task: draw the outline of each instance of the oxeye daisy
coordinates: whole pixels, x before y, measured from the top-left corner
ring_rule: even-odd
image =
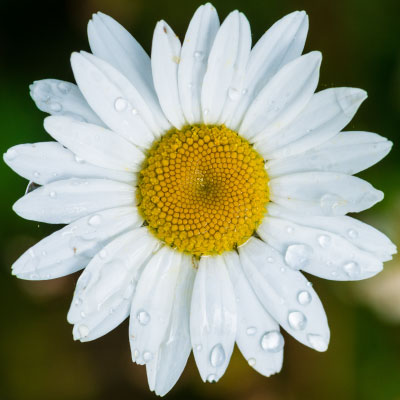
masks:
[[[44,128],[55,141],[18,145],[8,150],[3,159],[12,169],[31,182],[25,195],[14,204],[14,211],[23,218],[53,224],[68,224],[30,248],[13,264],[13,274],[22,279],[35,280],[53,279],[82,270],[68,315],[75,340],[90,341],[108,333],[129,316],[129,339],[133,362],[146,365],[150,389],[164,396],[178,380],[192,351],[203,381],[218,382],[227,368],[235,343],[251,367],[267,377],[281,370],[284,344],[280,326],[301,343],[318,351],[326,351],[330,336],[326,315],[316,292],[301,271],[330,280],[361,280],[375,275],[397,250],[387,237],[373,228],[345,214],[366,210],[382,199],[384,194],[354,175],[381,160],[390,150],[393,143],[372,132],[343,131],[367,96],[363,90],[352,88],[331,88],[316,92],[322,55],[317,51],[302,55],[309,23],[305,12],[293,12],[275,23],[252,48],[250,26],[244,14],[234,11],[220,24],[215,8],[207,3],[195,12],[182,43],[165,21],[156,24],[150,57],[121,24],[101,13],[95,14],[87,27],[91,52],[72,53],[71,64],[77,85],[49,78],[31,84],[31,95],[39,109],[52,115],[44,119]]]

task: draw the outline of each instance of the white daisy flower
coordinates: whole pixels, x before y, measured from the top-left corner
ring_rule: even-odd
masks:
[[[58,278],[82,269],[68,316],[75,340],[91,341],[111,331],[130,315],[129,339],[134,362],[146,365],[150,389],[164,396],[177,381],[192,350],[203,381],[219,381],[227,368],[235,342],[251,367],[267,377],[281,370],[284,342],[280,327],[302,343],[318,351],[326,351],[330,337],[326,314],[316,293],[301,271],[331,280],[361,280],[375,275],[397,250],[387,237],[373,228],[345,214],[365,210],[384,198],[382,193],[354,175],[381,160],[389,151],[393,143],[372,132],[342,132],[367,96],[363,90],[352,88],[331,88],[316,92],[322,55],[316,51],[301,56],[309,26],[306,12],[293,12],[275,23],[252,48],[249,22],[243,14],[235,10],[220,24],[215,8],[208,3],[196,10],[182,44],[168,24],[162,20],[155,27],[151,58],[124,28],[103,13],[95,14],[87,27],[92,53],[72,53],[71,62],[77,85],[52,79],[34,82],[30,92],[39,109],[53,115],[45,118],[44,128],[56,141],[18,145],[8,150],[3,159],[12,169],[40,187],[30,191],[13,205],[16,213],[26,219],[67,226],[37,243],[13,264],[13,274],[20,278],[33,280]]]

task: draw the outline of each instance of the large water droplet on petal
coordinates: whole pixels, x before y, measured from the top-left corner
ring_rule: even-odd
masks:
[[[283,347],[284,343],[284,339],[282,335],[279,331],[275,330],[274,331],[270,331],[265,333],[261,338],[260,344],[263,350],[271,352],[276,352],[280,351]]]
[[[146,363],[152,360],[153,356],[151,352],[145,351],[143,354],[143,359],[145,363]]]
[[[126,100],[120,97],[116,99],[114,103],[114,107],[117,112],[121,112],[125,110],[127,108],[127,104],[128,104]]]
[[[339,206],[342,200],[338,195],[329,193],[324,195],[320,198],[320,206],[324,214],[329,215],[333,213],[335,209]]]
[[[343,268],[344,272],[348,275],[349,278],[354,279],[358,278],[360,276],[361,272],[361,270],[359,264],[355,262],[349,262],[345,264],[344,263]]]
[[[248,327],[246,330],[246,334],[249,336],[253,336],[256,333],[257,329],[256,327]]]
[[[328,344],[325,339],[320,335],[314,334],[311,334],[307,335],[308,342],[309,342],[312,348],[318,351],[326,351],[328,347]]]
[[[101,222],[101,217],[98,215],[94,215],[90,217],[88,221],[88,224],[92,226],[98,226]]]
[[[151,318],[149,314],[144,310],[140,310],[137,314],[137,318],[140,324],[143,325],[147,325],[149,322]]]
[[[331,241],[331,237],[327,235],[323,234],[318,236],[318,242],[321,247],[326,248],[330,245]]]
[[[358,233],[357,231],[353,229],[349,229],[347,232],[348,236],[353,239],[356,239],[358,237]]]
[[[302,291],[300,291],[297,296],[298,303],[302,305],[306,305],[310,303],[312,299],[311,295],[308,291],[304,290]]]
[[[210,362],[213,367],[218,367],[222,365],[224,363],[225,359],[225,352],[221,344],[216,344],[212,349],[210,355]]]
[[[313,253],[313,249],[310,246],[302,244],[296,244],[288,246],[285,255],[285,261],[288,266],[296,270],[305,268],[309,263],[311,257]]]
[[[305,316],[302,312],[298,311],[290,311],[288,315],[288,322],[291,328],[295,330],[304,330],[306,326],[307,322],[307,320]]]

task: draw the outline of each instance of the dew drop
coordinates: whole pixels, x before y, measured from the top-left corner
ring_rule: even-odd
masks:
[[[228,97],[233,101],[237,101],[240,97],[240,93],[237,89],[233,88],[229,88],[228,93]]]
[[[261,339],[260,344],[262,349],[266,351],[272,352],[276,352],[280,351],[283,347],[284,343],[284,339],[282,335],[279,331],[275,330],[267,332],[261,337]]]
[[[286,270],[284,267],[281,267],[280,270],[283,274]]]
[[[330,193],[323,195],[320,199],[320,206],[324,214],[328,215],[332,213],[332,211],[336,209],[340,204],[341,199],[338,195],[334,194],[328,194]]]
[[[246,89],[243,89],[241,93],[243,94],[241,95],[246,95],[248,93],[248,89],[244,88]]]
[[[34,175],[35,178],[37,178],[41,175],[40,174],[38,171],[35,171],[33,175]]]
[[[82,163],[85,161],[83,159],[77,156],[75,156],[75,161],[78,163]]]
[[[208,115],[209,111],[208,109],[204,109],[203,112],[204,115]]]
[[[304,268],[309,264],[311,257],[313,253],[313,249],[310,246],[302,244],[296,244],[288,246],[285,255],[285,261],[287,265],[291,268],[296,270]]]
[[[286,232],[289,233],[289,234],[294,232],[294,228],[290,226],[287,226],[286,228]]]
[[[326,248],[330,245],[331,241],[331,237],[327,235],[319,235],[317,240],[318,240],[319,245],[324,248]]]
[[[137,314],[137,318],[140,324],[143,325],[143,326],[148,324],[151,318],[149,314],[144,310],[140,310]]]
[[[17,151],[14,149],[9,149],[5,154],[5,158],[9,161],[10,161],[16,158],[17,154]]]
[[[88,336],[90,331],[88,327],[85,325],[79,325],[78,330],[80,337],[83,338]]]
[[[272,257],[268,257],[267,260],[268,263],[273,263],[274,262],[274,258]]]
[[[82,317],[80,318],[85,318],[86,316],[85,312],[81,311],[80,316]]]
[[[302,305],[306,305],[310,303],[312,299],[311,295],[308,291],[304,290],[302,291],[300,291],[297,296],[298,303]]]
[[[207,376],[207,381],[211,383],[214,382],[216,382],[216,378],[217,379],[215,374],[211,374]]]
[[[127,107],[127,101],[124,99],[120,97],[116,99],[114,103],[114,107],[117,112],[121,112],[125,110]]]
[[[212,349],[210,355],[210,362],[213,367],[218,367],[222,365],[224,363],[225,359],[225,352],[221,344],[216,344]]]
[[[195,51],[194,54],[194,58],[199,61],[203,60],[204,56],[204,53],[200,51]]]
[[[257,328],[255,327],[249,327],[246,329],[246,333],[248,336],[252,336],[255,335],[255,334],[257,330]]]
[[[343,268],[344,272],[351,278],[354,279],[359,277],[361,273],[361,270],[359,265],[355,262],[349,262],[345,264],[344,263]]]
[[[59,91],[63,94],[65,95],[69,93],[71,90],[70,86],[69,86],[65,83],[63,82],[59,82],[57,86]]]
[[[199,344],[195,346],[196,351],[199,352],[202,350],[202,346],[203,345]]]
[[[295,330],[304,330],[307,323],[307,320],[305,316],[302,312],[298,311],[290,311],[288,315],[288,322],[291,328]]]
[[[60,112],[62,109],[62,107],[60,103],[56,102],[53,102],[49,104],[50,111],[55,112]]]
[[[133,108],[131,112],[132,112],[133,115],[137,115],[138,114],[138,110],[134,108]]]
[[[353,239],[356,239],[358,237],[358,233],[357,231],[353,229],[349,229],[347,232],[348,236]]]
[[[93,215],[95,216],[91,216],[88,221],[88,224],[92,226],[98,226],[101,222],[101,217],[98,215]]]
[[[123,297],[125,299],[130,299],[133,293],[135,288],[135,285],[132,281],[127,287],[124,292]]]
[[[103,249],[99,252],[99,256],[102,260],[103,259],[107,257],[107,251],[104,249]]]
[[[151,352],[145,351],[143,354],[143,359],[145,363],[146,363],[152,360],[153,356]]]
[[[55,191],[51,191],[49,194],[49,197],[52,198],[56,198],[57,195]]]
[[[248,364],[253,367],[254,365],[255,367],[256,361],[254,358],[249,358],[251,359],[248,359]]]
[[[308,334],[307,337],[308,341],[312,348],[318,351],[326,351],[328,346],[328,344],[324,338],[320,335],[314,334]]]

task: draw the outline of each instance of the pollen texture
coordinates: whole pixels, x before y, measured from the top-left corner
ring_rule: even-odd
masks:
[[[180,130],[172,130],[168,132],[150,148],[139,177],[138,194],[139,208],[152,233],[159,239],[177,250],[198,256],[218,254],[231,250],[245,242],[253,233],[263,218],[268,200],[268,178],[262,157],[255,151],[249,143],[235,132],[223,126],[201,126],[188,126]]]

